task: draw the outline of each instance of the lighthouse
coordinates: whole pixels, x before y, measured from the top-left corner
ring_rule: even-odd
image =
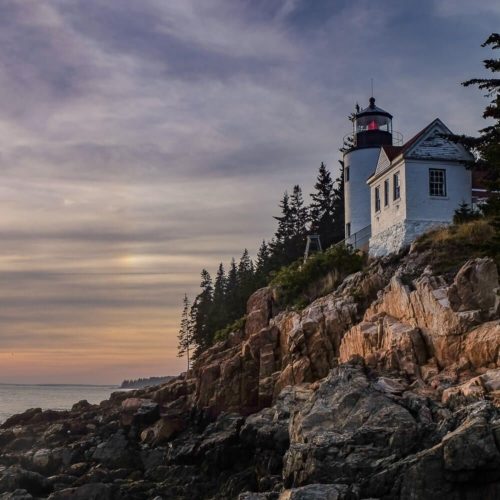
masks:
[[[358,106],[353,121],[352,147],[344,154],[345,206],[345,236],[347,241],[356,234],[367,241],[370,236],[371,213],[370,200],[370,189],[367,184],[367,180],[373,172],[376,166],[382,146],[393,146],[392,115],[375,105],[375,98],[371,97],[367,108],[360,110]]]

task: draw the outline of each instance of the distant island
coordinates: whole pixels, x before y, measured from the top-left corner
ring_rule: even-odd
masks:
[[[153,386],[160,385],[166,383],[175,378],[174,376],[164,376],[160,377],[154,377],[125,380],[121,383],[120,388],[125,389],[133,389],[144,388],[149,386]]]

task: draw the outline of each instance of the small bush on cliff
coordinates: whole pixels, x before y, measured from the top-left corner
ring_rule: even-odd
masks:
[[[313,289],[315,284],[321,279],[330,276],[332,286],[336,286],[348,275],[362,269],[364,262],[364,257],[350,248],[341,245],[332,247],[322,253],[315,254],[304,263],[297,261],[291,265],[283,268],[275,274],[270,286],[276,287],[278,301],[284,306],[297,306],[311,299],[314,294]]]

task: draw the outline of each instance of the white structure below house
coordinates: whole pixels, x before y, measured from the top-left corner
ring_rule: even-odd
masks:
[[[345,187],[346,241],[358,248],[368,248],[370,256],[381,256],[398,251],[409,244],[418,236],[432,228],[451,223],[456,210],[462,202],[472,206],[472,184],[470,171],[466,169],[465,162],[472,158],[462,146],[448,141],[444,136],[452,132],[437,118],[403,145],[393,145],[392,116],[374,105],[375,100],[371,98],[369,107],[356,113],[354,121],[353,146],[344,156],[345,172]]]

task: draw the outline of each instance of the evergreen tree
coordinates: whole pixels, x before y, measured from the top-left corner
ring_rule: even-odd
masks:
[[[187,370],[190,370],[190,355],[194,344],[193,331],[193,327],[189,313],[190,308],[189,299],[185,293],[183,301],[183,310],[182,310],[180,327],[178,335],[178,357],[187,357]]]
[[[293,214],[290,206],[288,193],[286,190],[279,205],[281,212],[281,216],[274,216],[273,218],[278,221],[278,227],[273,240],[270,245],[271,255],[271,260],[273,269],[278,269],[282,266],[291,262],[290,258],[293,238]]]
[[[232,258],[229,269],[226,282],[225,300],[226,304],[227,316],[227,324],[231,323],[240,317],[238,314],[239,294],[238,271],[236,263],[234,258]]]
[[[306,244],[306,239],[308,231],[307,227],[309,219],[309,214],[308,209],[304,204],[302,191],[299,185],[295,185],[290,200],[290,209],[292,216],[292,241],[287,256],[290,262],[292,262],[303,256]]]
[[[327,170],[326,165],[322,162],[319,169],[316,183],[314,186],[315,192],[311,194],[310,217],[311,221],[310,226],[310,234],[319,234],[322,246],[326,250],[334,241],[334,237],[335,223],[334,214],[336,206],[334,187],[330,172]]]
[[[343,240],[345,236],[345,200],[344,189],[345,185],[344,170],[344,162],[339,160],[340,166],[339,176],[335,181],[335,186],[333,192],[333,238],[332,243],[336,243]]]
[[[256,288],[260,288],[267,285],[269,278],[269,274],[272,269],[271,260],[270,249],[266,242],[263,240],[261,245],[258,251],[256,262],[255,271],[255,284]]]
[[[213,301],[213,305],[211,313],[211,322],[215,331],[219,330],[227,325],[226,296],[226,278],[224,268],[222,263],[220,263],[217,273],[214,285]]]
[[[495,120],[493,124],[479,131],[480,135],[476,137],[451,135],[448,138],[463,145],[473,153],[475,159],[471,167],[474,169],[483,171],[486,175],[486,181],[491,192],[491,196],[483,209],[486,215],[500,216],[500,78],[475,78],[463,82],[462,85],[467,87],[473,85],[486,92],[486,97],[491,99],[482,115],[485,119],[489,118]],[[500,49],[500,34],[494,33],[481,45],[485,47],[489,46],[492,50]],[[495,73],[500,71],[500,59],[487,59],[483,61],[485,68]]]
[[[249,297],[255,288],[254,281],[254,266],[247,249],[245,249],[239,262],[238,269],[238,292],[239,305],[238,309],[240,318],[246,311],[246,303]]]
[[[213,294],[213,285],[210,275],[207,270],[203,269],[201,273],[201,281],[200,285],[202,292],[198,295],[193,303],[191,310],[191,318],[193,322],[193,338],[196,344],[196,350],[195,354],[198,355],[211,345],[214,331],[213,328],[212,318]]]

